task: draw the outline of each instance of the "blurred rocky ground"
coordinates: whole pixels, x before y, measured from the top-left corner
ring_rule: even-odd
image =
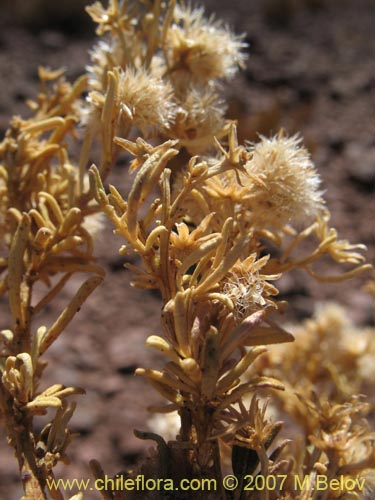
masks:
[[[256,140],[258,134],[273,135],[282,127],[290,134],[300,132],[322,176],[328,206],[332,213],[332,225],[337,228],[342,239],[363,243],[368,246],[367,258],[374,263],[375,164],[374,39],[375,8],[372,0],[233,0],[206,0],[204,4],[208,13],[214,12],[239,33],[245,33],[250,55],[247,68],[224,89],[229,103],[228,116],[238,118],[240,140]],[[60,383],[83,386],[88,394],[79,398],[77,411],[71,426],[80,435],[70,447],[71,468],[60,466],[56,477],[86,478],[90,476],[87,463],[93,457],[102,462],[107,473],[112,475],[140,458],[151,445],[134,437],[133,429],[147,429],[147,406],[158,401],[158,396],[141,380],[133,376],[136,366],[159,367],[162,361],[152,350],[144,347],[146,336],[158,332],[160,302],[156,294],[131,289],[129,273],[123,268],[124,260],[116,254],[121,242],[113,237],[109,227],[97,236],[96,247],[99,260],[107,269],[107,279],[88,301],[64,334],[49,352],[45,384]],[[66,0],[59,2],[44,0],[2,0],[0,20],[0,134],[2,138],[12,114],[29,114],[24,100],[33,98],[38,91],[37,66],[65,67],[69,80],[78,77],[89,60],[88,51],[94,40],[94,27],[82,7],[89,2],[82,0]],[[373,301],[361,289],[365,280],[356,280],[336,285],[316,283],[297,271],[281,281],[280,286],[282,296],[291,303],[285,321],[297,321],[310,315],[317,301],[336,301],[345,306],[351,318],[359,325],[373,324]],[[0,435],[0,500],[15,500],[21,496],[16,463],[1,430]],[[39,320],[41,324],[50,324],[75,290],[73,282]],[[121,189],[127,190],[128,180],[125,164],[114,169],[112,182]],[[332,265],[326,262],[321,270],[332,273]],[[1,315],[0,328],[7,325],[7,315]],[[88,500],[99,497],[89,493]]]

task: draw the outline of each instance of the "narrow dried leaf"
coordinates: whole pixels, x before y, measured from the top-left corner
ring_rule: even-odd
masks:
[[[32,123],[23,128],[23,133],[31,133],[33,134],[46,131],[58,127],[63,126],[65,122],[63,118],[61,117],[52,117],[54,118],[50,118]]]
[[[135,372],[136,375],[139,375],[144,377],[151,381],[154,381],[164,386],[175,390],[188,392],[188,393],[192,392],[192,388],[190,387],[180,380],[173,378],[166,373],[165,372],[161,372],[157,370],[138,368]]]
[[[70,322],[76,313],[79,311],[82,304],[87,298],[102,282],[104,278],[97,276],[89,278],[81,287],[71,301],[45,335],[42,340],[40,348],[40,354],[43,354],[48,347],[54,342]]]
[[[243,338],[243,345],[249,346],[253,346],[293,342],[295,337],[274,323],[273,325],[269,327],[257,326],[249,331]]]
[[[195,250],[189,255],[184,260],[181,265],[177,272],[176,278],[176,282],[179,287],[182,288],[182,279],[184,275],[188,270],[192,266],[203,259],[205,257],[211,255],[218,246],[222,238],[221,235],[212,235],[212,238],[205,242],[196,250]],[[197,289],[193,292],[196,293]]]
[[[62,405],[62,401],[58,397],[54,397],[52,396],[46,397],[38,396],[32,401],[26,404],[26,406],[25,406],[27,410],[35,410],[46,409],[50,407],[59,407]]]
[[[15,234],[13,238],[10,250],[8,264],[8,279],[9,301],[10,308],[15,322],[19,325],[23,325],[22,316],[22,309],[20,297],[21,295],[21,285],[25,267],[24,264],[24,255],[26,250],[30,228],[30,219],[27,214],[23,214],[22,219],[18,226]]]
[[[153,347],[158,350],[162,352],[170,359],[174,362],[178,364],[180,360],[180,359],[177,354],[164,338],[154,335],[151,336],[146,339],[146,345],[149,346]]]
[[[222,362],[232,354],[236,349],[242,345],[243,337],[247,335],[263,320],[265,313],[262,309],[261,311],[257,311],[246,318],[240,325],[235,328],[226,336],[221,348],[220,358]]]
[[[175,332],[179,353],[184,357],[191,357],[190,341],[190,333],[189,329],[190,323],[189,317],[190,309],[189,305],[191,300],[192,290],[190,289],[185,290],[187,291],[179,292],[175,295],[173,313]]]
[[[231,387],[233,383],[240,378],[250,365],[256,358],[268,350],[263,347],[256,347],[249,351],[228,373],[219,380],[217,387],[217,392],[224,392],[228,391]]]
[[[133,237],[136,237],[136,229],[138,209],[143,203],[151,191],[156,185],[159,180],[161,174],[169,160],[173,157],[178,154],[178,150],[171,148],[177,141],[167,141],[162,149],[156,151],[148,158],[138,172],[135,178],[130,192],[128,198],[127,224],[129,232]]]
[[[236,243],[233,248],[229,251],[217,268],[214,268],[212,272],[205,278],[198,285],[195,290],[195,294],[202,294],[206,292],[220,281],[224,277],[239,258],[244,250],[248,244],[250,238],[251,237],[247,236]]]
[[[219,362],[220,349],[219,344],[219,331],[213,326],[211,326],[205,337],[205,342],[202,358],[202,372],[201,391],[202,395],[209,400],[212,398],[215,392],[220,367]]]
[[[76,207],[72,207],[68,212],[61,226],[58,231],[58,234],[63,237],[67,236],[75,227],[81,223],[82,219],[82,214],[80,209]]]
[[[165,398],[173,403],[177,404],[179,406],[183,404],[183,399],[181,395],[175,390],[168,386],[167,386],[152,378],[147,377],[142,369],[137,369],[135,373],[147,379],[150,384]]]

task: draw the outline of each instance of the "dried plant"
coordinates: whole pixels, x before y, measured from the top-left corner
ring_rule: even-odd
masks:
[[[45,499],[46,479],[53,477],[53,468],[59,460],[66,460],[65,450],[71,437],[67,425],[76,405],[67,403],[68,396],[84,393],[83,389],[56,384],[39,392],[38,387],[46,365],[42,355],[59,336],[87,298],[102,281],[104,274],[103,269],[94,262],[92,237],[84,225],[85,218],[96,211],[88,197],[80,193],[78,168],[70,160],[67,145],[69,136],[74,137],[74,128],[77,122],[78,99],[86,83],[86,77],[80,78],[73,87],[58,73],[40,69],[41,89],[37,102],[32,104],[35,114],[27,121],[15,116],[0,147],[0,181],[1,201],[0,230],[2,247],[0,292],[7,296],[12,320],[9,329],[1,331],[1,369],[0,406],[10,444],[15,448],[26,497],[32,499]],[[69,303],[49,328],[37,324],[37,316],[59,293],[74,274],[80,272],[92,274],[80,287]],[[33,422],[35,417],[46,414],[49,408],[56,408],[56,415],[39,434],[35,433]]]
[[[223,470],[231,468],[242,486],[246,475],[286,475],[288,482],[272,491],[237,491],[233,496],[222,488],[213,493],[197,492],[190,498],[309,499],[337,498],[328,488],[322,497],[312,490],[317,471],[324,471],[328,478],[356,475],[374,467],[373,437],[365,419],[370,405],[354,395],[363,390],[363,384],[370,383],[362,363],[367,348],[344,347],[342,358],[320,348],[321,337],[326,335],[328,347],[332,332],[317,320],[290,349],[266,351],[265,345],[291,343],[294,337],[278,324],[275,317],[286,308],[274,283],[283,274],[298,268],[324,283],[348,279],[370,269],[359,252],[364,247],[339,240],[336,231],[330,226],[317,172],[299,137],[287,137],[283,131],[271,139],[261,137],[257,144],[238,144],[236,124],[225,119],[225,103],[220,95],[221,81],[232,77],[245,60],[243,39],[212,18],[206,20],[203,10],[168,2],[110,2],[106,9],[98,1],[86,9],[98,26],[99,43],[93,48],[88,73],[71,86],[59,71],[40,70],[41,90],[37,102],[30,103],[35,115],[27,121],[15,117],[0,148],[0,230],[5,255],[0,259],[1,293],[7,296],[14,323],[2,333],[0,405],[10,444],[15,448],[27,500],[63,497],[60,491],[46,488],[58,460],[65,460],[70,434],[67,425],[75,407],[65,399],[83,390],[57,384],[38,393],[45,363],[41,358],[103,278],[103,271],[95,262],[88,221],[101,209],[125,241],[119,254],[137,253],[138,264],[128,264],[135,287],[159,290],[162,300],[160,334],[148,337],[147,345],[161,351],[166,359],[164,369],[138,368],[136,374],[145,378],[167,402],[152,410],[163,414],[177,412],[180,422],[176,437],[168,442],[156,434],[137,431],[138,438],[155,440],[159,449],[139,470],[151,477],[190,478],[215,478],[222,485]],[[293,459],[288,440],[276,442],[282,423],[270,421],[260,395],[265,388],[273,389],[271,399],[290,418],[295,418],[305,432]],[[34,318],[59,292],[77,271],[91,274],[50,328],[35,325]],[[113,165],[122,154],[134,157],[128,164],[134,178],[129,193],[121,193],[113,186],[103,187]],[[329,276],[319,274],[315,263],[325,257],[351,269]],[[38,436],[34,431],[33,419],[51,407],[57,409],[54,417]],[[164,492],[126,493],[106,491],[103,498],[163,498]],[[311,488],[301,492],[293,489],[292,474],[311,476]],[[90,170],[90,186],[86,175],[95,142],[100,145],[101,156]],[[69,159],[79,137],[82,146],[76,160]],[[91,463],[96,478],[104,475],[98,462]],[[38,286],[45,296],[35,302],[33,292]],[[292,399],[289,387],[304,396]],[[316,361],[305,365],[310,355]]]
[[[292,328],[296,341],[286,349],[280,346],[275,348],[257,361],[252,377],[259,371],[284,381],[285,391],[274,394],[273,401],[277,416],[287,422],[294,441],[288,453],[293,458],[291,472],[302,479],[308,477],[309,495],[300,498],[338,498],[346,492],[345,498],[372,499],[374,484],[373,471],[375,464],[374,433],[371,429],[375,402],[372,388],[375,380],[372,362],[375,352],[374,333],[372,328],[356,329],[347,317],[345,310],[334,304],[327,304],[318,308],[315,317],[296,328]],[[333,480],[343,475],[349,478],[362,478],[364,486],[363,491],[349,492],[342,488],[336,495],[331,491],[316,491],[316,474],[322,474]],[[370,395],[367,401],[364,394]]]

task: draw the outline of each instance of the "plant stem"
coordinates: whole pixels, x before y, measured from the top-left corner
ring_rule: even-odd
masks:
[[[20,474],[26,499],[29,500],[47,500],[44,489],[44,478],[41,470],[38,466],[35,459],[35,455],[34,438],[32,428],[32,417],[26,416],[13,407],[13,398],[8,396],[5,406],[6,410],[5,417],[7,431],[8,441],[14,448],[18,462]]]

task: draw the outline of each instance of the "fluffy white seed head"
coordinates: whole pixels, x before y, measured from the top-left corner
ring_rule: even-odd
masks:
[[[324,202],[322,198],[322,193],[319,189],[321,181],[307,150],[300,146],[301,140],[298,136],[287,138],[281,134],[270,139],[262,137],[260,142],[252,147],[252,157],[245,167],[249,173],[258,176],[264,183],[264,187],[260,184],[254,185],[252,199],[250,204],[254,214],[254,221],[256,225],[279,227],[289,222],[302,223],[310,220],[323,210]]]
[[[224,118],[226,107],[224,102],[218,96],[215,92],[210,89],[197,86],[188,89],[184,96],[179,100],[176,110],[174,122],[170,129],[172,137],[180,139],[182,145],[186,147],[191,154],[201,154],[211,147],[214,140],[214,136],[219,134],[225,124]]]
[[[243,65],[245,57],[243,49],[246,45],[243,41],[243,37],[233,35],[229,29],[224,28],[219,21],[215,21],[212,17],[208,19],[204,18],[204,9],[194,9],[189,6],[177,6],[174,21],[168,33],[166,46],[170,66],[176,74],[180,73],[181,78],[190,77],[203,83],[212,79],[229,78],[234,75],[238,67]]]
[[[148,71],[144,69],[139,69],[135,70],[128,68],[120,73],[119,88],[118,86],[120,104],[129,114],[129,116],[140,129],[144,131],[154,128],[167,128],[170,122],[174,119],[175,107],[173,100],[173,92],[169,83],[159,78],[154,76]]]

